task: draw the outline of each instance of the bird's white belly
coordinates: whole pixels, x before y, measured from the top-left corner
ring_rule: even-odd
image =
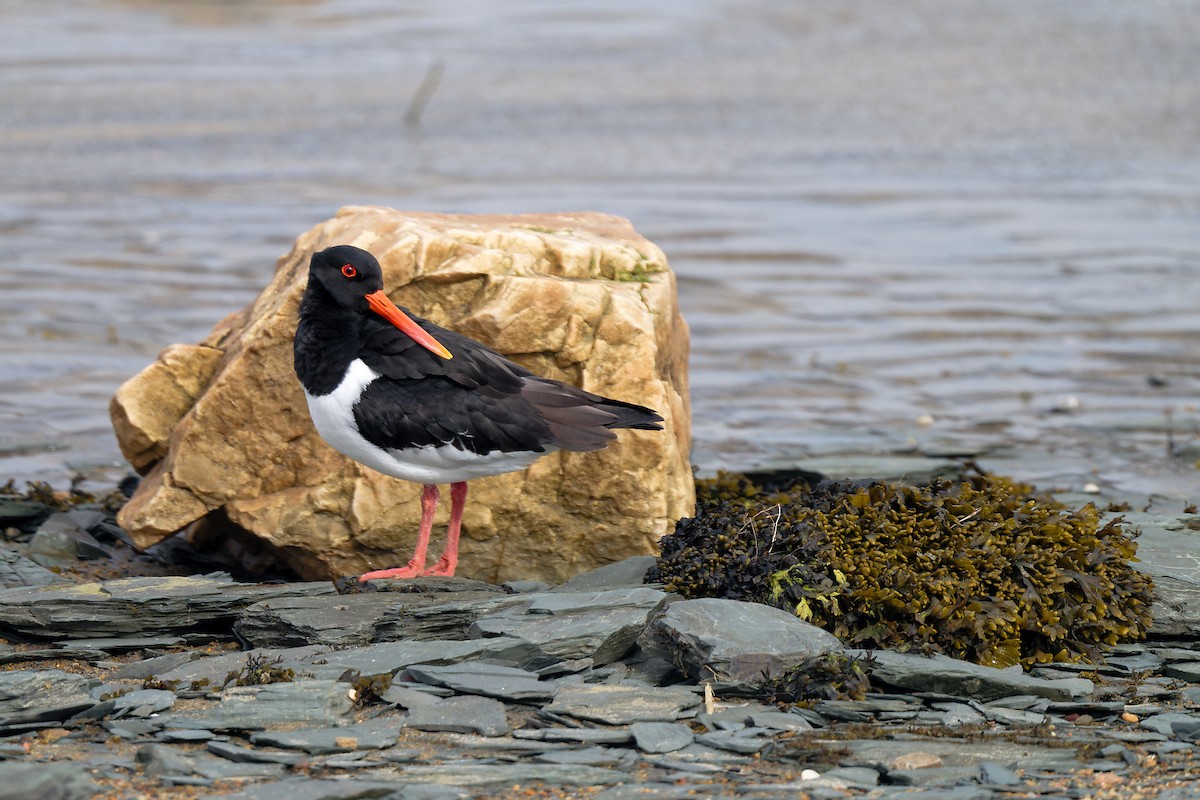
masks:
[[[353,409],[366,386],[380,375],[359,359],[354,359],[343,380],[335,390],[327,395],[315,396],[305,393],[311,418],[318,432],[327,443],[348,457],[382,473],[405,480],[426,484],[452,483],[525,469],[553,448],[540,452],[493,452],[486,455],[480,455],[449,445],[430,445],[400,449],[379,447],[368,442],[360,433],[354,418]]]

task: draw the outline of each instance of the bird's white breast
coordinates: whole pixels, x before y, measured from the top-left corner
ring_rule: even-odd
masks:
[[[350,365],[342,381],[334,391],[326,395],[314,396],[305,392],[310,415],[318,432],[326,442],[340,452],[358,462],[390,476],[419,483],[434,484],[451,483],[525,469],[552,449],[541,452],[493,452],[486,455],[480,455],[448,445],[431,445],[403,448],[382,448],[370,443],[361,435],[354,417],[354,408],[367,385],[381,376],[359,359],[355,359]]]

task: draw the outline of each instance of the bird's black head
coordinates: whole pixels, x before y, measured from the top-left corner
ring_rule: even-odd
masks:
[[[415,322],[389,299],[383,289],[382,269],[373,255],[357,247],[346,245],[338,245],[313,254],[310,263],[309,281],[301,311],[302,318],[307,304],[312,309],[327,310],[329,303],[351,311],[378,315],[424,348],[447,360],[453,356],[444,346]]]
[[[365,250],[349,245],[338,245],[313,254],[310,263],[309,284],[316,283],[339,306],[365,311],[369,309],[367,295],[383,289],[382,269],[375,257]]]

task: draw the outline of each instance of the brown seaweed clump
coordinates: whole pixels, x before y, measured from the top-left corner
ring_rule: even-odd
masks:
[[[679,521],[674,532],[661,540],[661,557],[649,576],[688,598],[714,596],[756,601],[788,609],[857,647],[937,652],[991,666],[1095,659],[1106,646],[1143,638],[1151,620],[1152,582],[1132,567],[1137,545],[1117,518],[1100,525],[1100,512],[1091,504],[1074,511],[1026,486],[998,477],[979,475],[957,482],[941,479],[919,486],[882,483],[824,482],[811,489],[803,482],[768,490],[745,476],[726,474],[698,483],[697,515]]]

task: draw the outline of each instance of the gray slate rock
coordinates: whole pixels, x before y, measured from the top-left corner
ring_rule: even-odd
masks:
[[[179,667],[187,663],[203,658],[202,654],[192,651],[183,651],[145,659],[130,663],[112,673],[111,677],[115,680],[142,680],[152,677],[156,677]]]
[[[638,641],[643,649],[662,653],[681,666],[685,674],[696,680],[713,678],[722,682],[759,686],[767,678],[779,677],[789,670],[821,656],[842,651],[842,644],[829,633],[782,610],[756,603],[714,598],[672,602],[663,614],[652,621]]]
[[[984,761],[979,764],[980,772],[979,779],[982,784],[997,786],[1012,786],[1021,784],[1021,778],[1012,769],[993,761]]]
[[[612,725],[620,725],[638,722],[674,722],[701,703],[701,696],[683,687],[645,687],[633,685],[581,685],[562,687],[551,704],[544,709],[549,712]]]
[[[206,742],[206,749],[214,755],[237,762],[272,763],[290,766],[305,760],[306,756],[296,753],[288,752],[268,751],[261,748],[249,748],[226,741],[211,739]]]
[[[97,701],[91,697],[91,689],[99,685],[99,681],[59,670],[19,670],[0,673],[0,731],[14,730],[44,722],[65,720],[96,705]]]
[[[413,765],[404,767],[403,777],[405,781],[426,781],[434,783],[445,783],[478,789],[506,790],[515,785],[538,784],[549,786],[597,786],[624,782],[630,777],[627,771],[582,765],[560,765],[517,762],[513,764],[462,763],[439,765]]]
[[[218,780],[234,778],[273,778],[283,776],[286,768],[279,764],[232,761],[197,752],[186,752],[179,748],[168,745],[155,743],[144,745],[137,750],[136,761],[144,765],[145,775],[152,777],[198,776],[210,780]]]
[[[393,704],[402,708],[407,709],[434,704],[438,701],[439,697],[426,691],[421,691],[409,686],[404,686],[394,682],[380,697],[383,702]]]
[[[229,687],[223,691],[221,701],[214,707],[174,714],[165,721],[176,727],[189,727],[213,730],[258,730],[294,724],[333,725],[345,720],[353,705],[349,695],[350,684],[332,680],[303,680],[290,683],[278,683],[261,686]]]
[[[761,727],[781,731],[797,731],[810,730],[814,727],[808,720],[799,714],[776,711],[758,711],[750,714],[750,724],[756,727]]]
[[[336,677],[349,669],[365,675],[393,674],[413,664],[447,664],[488,659],[521,665],[535,660],[545,661],[545,654],[527,642],[509,637],[464,641],[410,641],[386,642],[331,652],[324,650],[310,651],[299,660],[306,670],[322,677]]]
[[[195,633],[198,629],[215,631],[228,628],[242,609],[255,602],[274,598],[333,593],[333,586],[324,582],[280,584],[241,584],[222,575],[185,577],[137,577],[87,584],[8,589],[0,591],[0,629],[42,639],[148,636]]]
[[[985,701],[1015,695],[1027,694],[1059,701],[1078,699],[1091,694],[1095,688],[1092,682],[1081,678],[1050,680],[1035,678],[1019,670],[999,669],[974,664],[938,654],[931,657],[881,650],[870,653],[875,662],[871,670],[871,679],[893,686],[914,691],[938,692]],[[848,655],[867,656],[866,651],[847,651]]]
[[[1162,734],[1186,739],[1195,734],[1200,728],[1200,716],[1182,712],[1170,711],[1153,715],[1141,720],[1139,727]]]
[[[91,800],[99,789],[82,765],[70,763],[21,763],[0,761],[0,800]]]
[[[113,699],[113,717],[120,718],[128,716],[133,717],[148,717],[152,715],[172,708],[176,701],[176,695],[170,691],[158,689],[142,689],[130,692]]]
[[[630,732],[633,736],[637,747],[641,752],[656,754],[676,751],[692,743],[695,737],[691,729],[686,725],[670,722],[635,722],[630,727]]]
[[[513,667],[479,662],[469,662],[461,664],[433,665],[420,664],[407,666],[405,674],[410,678],[421,683],[445,687],[461,693],[483,695],[507,701],[524,703],[548,701],[552,698],[557,687],[552,683],[540,681],[535,673]]]
[[[430,784],[405,784],[357,779],[347,780],[296,778],[248,787],[234,793],[217,795],[222,800],[366,800],[376,798],[387,800],[465,800],[472,795],[465,790],[454,786]]]
[[[771,740],[749,735],[741,735],[737,732],[718,732],[712,733],[698,734],[695,738],[695,742],[701,745],[744,755],[751,755],[772,744]]]
[[[301,658],[327,652],[326,648],[314,646],[307,647],[276,650],[272,649],[258,649],[225,653],[217,656],[203,657],[184,662],[172,668],[169,663],[164,662],[165,671],[155,673],[150,676],[167,683],[178,682],[177,690],[182,691],[189,688],[195,682],[206,683],[206,688],[219,691],[231,674],[242,674],[253,661],[267,661],[273,668],[291,669],[297,673],[306,666],[301,663]],[[341,676],[337,674],[320,676],[331,678]]]
[[[469,608],[490,599],[507,597],[497,588],[492,591],[435,592],[430,594],[389,592],[290,598],[257,603],[243,610],[234,626],[238,636],[255,647],[293,647],[311,644],[338,646],[357,646],[400,638],[413,639],[465,639],[467,628],[475,615],[465,622],[453,618],[460,606]],[[432,610],[431,624],[416,625],[412,615],[419,609]],[[435,611],[444,606],[448,609],[444,617]],[[396,635],[401,627],[406,635]]]
[[[652,614],[666,602],[667,594],[657,589],[640,586],[604,590],[558,591],[535,595],[526,595],[522,604],[476,620],[469,629],[473,638],[505,635],[528,641],[547,654],[566,660],[589,659],[596,665],[606,664],[623,656],[634,644]]]
[[[434,704],[411,709],[404,723],[408,727],[425,731],[444,731],[475,734],[492,737],[506,735],[509,731],[504,704],[496,699],[478,696],[451,697]]]
[[[612,745],[626,744],[634,740],[630,730],[615,728],[545,728],[543,729],[521,729],[513,731],[512,736],[516,739],[528,739],[551,743],[569,742]]]
[[[646,583],[645,577],[650,568],[656,564],[656,557],[648,555],[630,557],[618,562],[608,564],[574,576],[557,588],[556,591],[571,592],[586,590],[602,590],[630,586],[640,586]]]
[[[500,587],[492,587],[495,592],[449,593],[438,595],[434,603],[419,595],[405,595],[397,596],[402,603],[389,608],[383,612],[376,624],[374,638],[375,642],[443,640],[462,640],[470,638],[470,627],[478,619],[525,603],[527,596],[499,592]]]
[[[6,588],[15,587],[27,587],[44,586],[66,582],[63,578],[42,566],[10,549],[0,547],[0,587]]]
[[[351,752],[359,750],[388,748],[396,744],[402,722],[394,717],[390,720],[380,720],[343,727],[294,729],[280,732],[259,732],[250,736],[251,744],[270,746],[293,750],[299,750],[316,755]]]
[[[111,553],[92,536],[82,522],[92,521],[93,525],[103,520],[103,513],[85,511],[82,516],[66,512],[56,512],[41,524],[28,544],[27,551],[31,560],[45,567],[64,566],[81,559],[111,558]]]

